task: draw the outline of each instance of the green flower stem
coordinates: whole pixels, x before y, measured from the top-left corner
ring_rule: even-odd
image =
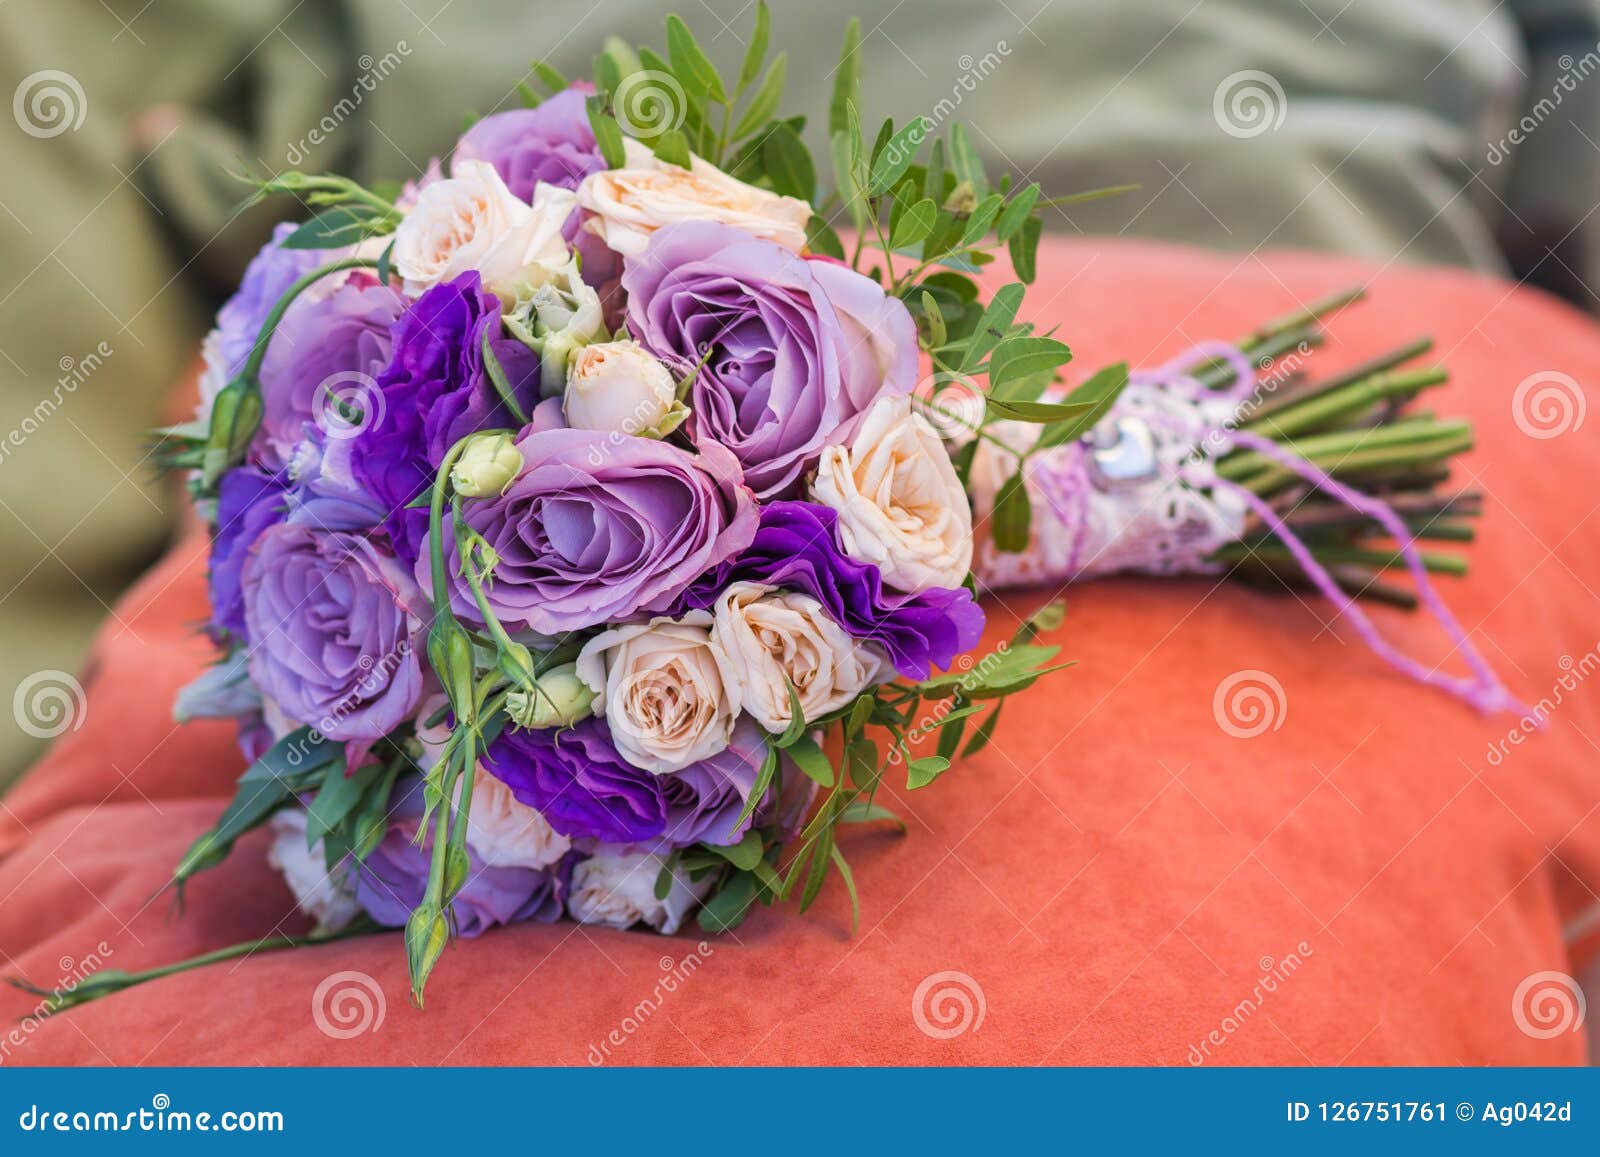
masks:
[[[1315,396],[1335,391],[1397,368],[1403,364],[1427,353],[1433,345],[1431,338],[1420,338],[1410,343],[1367,360],[1335,376],[1302,389],[1280,392],[1264,399],[1250,413],[1250,422],[1261,422]]]
[[[1326,565],[1350,564],[1381,570],[1405,567],[1405,560],[1401,552],[1350,547],[1325,546],[1314,550],[1317,561]],[[1218,561],[1233,562],[1255,559],[1270,563],[1280,563],[1298,567],[1294,557],[1286,547],[1273,542],[1231,543],[1219,549],[1212,557]],[[1468,571],[1466,561],[1459,556],[1420,551],[1419,556],[1426,570],[1432,573],[1463,575]]]
[[[1376,462],[1370,456],[1374,450],[1393,451],[1388,460],[1398,464],[1426,461],[1467,449],[1472,442],[1471,425],[1465,422],[1444,423],[1423,421],[1407,421],[1375,428],[1331,432],[1293,441],[1279,443],[1284,450],[1324,468],[1334,468],[1361,455],[1369,455],[1364,461]],[[1243,481],[1260,472],[1276,475],[1291,473],[1257,451],[1241,451],[1224,457],[1218,464],[1218,475],[1236,481]]]
[[[265,318],[261,330],[239,375],[256,383],[271,338],[284,315],[301,293],[320,280],[334,273],[356,268],[375,268],[378,263],[373,259],[352,257],[336,261],[305,274],[297,280],[283,293]]]
[[[1377,373],[1358,382],[1299,401],[1275,414],[1264,417],[1254,415],[1240,428],[1262,434],[1279,441],[1322,429],[1361,413],[1380,403],[1410,399],[1423,390],[1437,386],[1447,381],[1448,375],[1442,368],[1430,367],[1410,371]]]

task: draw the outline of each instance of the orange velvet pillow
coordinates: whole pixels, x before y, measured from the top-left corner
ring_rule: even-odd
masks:
[[[1392,673],[1319,603],[1202,580],[1111,580],[1074,589],[1058,639],[1080,665],[1018,697],[989,748],[923,793],[891,792],[910,834],[855,829],[845,844],[862,888],[863,927],[852,937],[844,890],[832,884],[811,916],[761,909],[735,934],[714,941],[531,923],[453,946],[435,973],[425,1013],[410,1007],[398,934],[232,962],[166,979],[0,1037],[0,1061],[11,1063],[1318,1063],[1580,1063],[1589,1056],[1582,1032],[1547,1033],[1512,1001],[1537,972],[1577,973],[1591,957],[1600,901],[1600,690],[1582,680],[1594,671],[1600,556],[1594,476],[1600,421],[1538,439],[1513,421],[1513,391],[1532,374],[1557,370],[1581,382],[1600,381],[1600,339],[1588,320],[1545,297],[1481,277],[1292,255],[1238,258],[1139,243],[1050,243],[1029,303],[1073,345],[1085,370],[1122,357],[1153,365],[1201,338],[1235,336],[1266,317],[1352,281],[1371,281],[1371,303],[1340,316],[1316,362],[1325,371],[1430,331],[1456,380],[1433,404],[1476,421],[1481,444],[1464,466],[1491,501],[1467,580],[1444,580],[1446,598],[1516,693],[1533,702],[1572,682],[1541,733],[1512,742],[1513,717],[1486,718]],[[190,538],[119,605],[93,652],[86,718],[0,806],[0,961],[38,982],[53,982],[93,956],[132,971],[299,923],[255,836],[193,885],[181,920],[156,893],[182,849],[216,816],[241,765],[226,726],[170,724],[172,695],[209,657],[191,626],[203,617],[203,545]],[[1223,731],[1212,713],[1217,686],[1242,669],[1268,672],[1285,693],[1280,725],[1248,740]],[[345,1039],[312,1010],[322,982],[340,971],[364,972],[386,1006],[381,1022]],[[1427,619],[1378,609],[1381,627],[1430,660],[1446,651]],[[1042,590],[989,600],[991,645],[1049,595]],[[27,1016],[32,998],[3,991],[0,1020]]]

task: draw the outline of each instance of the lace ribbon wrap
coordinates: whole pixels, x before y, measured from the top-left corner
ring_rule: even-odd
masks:
[[[1224,568],[1210,560],[1220,547],[1242,539],[1251,513],[1284,544],[1318,592],[1334,604],[1372,650],[1401,673],[1459,697],[1481,711],[1506,710],[1529,714],[1508,692],[1435,591],[1409,530],[1387,503],[1355,490],[1271,440],[1234,428],[1241,403],[1257,390],[1256,368],[1247,355],[1228,343],[1207,341],[1157,370],[1134,373],[1108,414],[1086,438],[1027,456],[1022,476],[1032,509],[1030,541],[1021,553],[1000,552],[987,537],[975,552],[974,569],[981,583],[996,588],[1070,582],[1115,573],[1167,575],[1215,573]],[[1394,539],[1424,609],[1439,623],[1470,671],[1461,677],[1428,666],[1395,648],[1272,507],[1245,487],[1217,476],[1215,462],[1237,447],[1254,451],[1299,475],[1309,487],[1370,518]],[[986,425],[968,480],[978,526],[990,519],[1001,486],[1016,473],[1018,457],[1034,447],[1042,427],[1014,420]],[[954,407],[953,441],[970,440],[984,400],[974,397]],[[1221,360],[1233,369],[1231,387],[1210,390],[1193,376],[1195,368]]]

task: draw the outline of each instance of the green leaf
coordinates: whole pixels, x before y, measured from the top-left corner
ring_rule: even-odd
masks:
[[[829,853],[831,859],[845,883],[852,904],[852,934],[858,929],[860,921],[860,902],[852,870],[835,843],[830,838]]]
[[[770,36],[770,15],[765,0],[758,0],[755,27],[740,71],[736,96],[741,95],[755,79],[759,72],[768,48]]]
[[[399,220],[370,206],[354,204],[341,204],[321,211],[299,227],[280,244],[283,249],[331,249],[354,245],[368,238],[392,233]]]
[[[1030,216],[1025,219],[1018,231],[1009,239],[1008,250],[1013,269],[1017,277],[1025,284],[1032,284],[1037,274],[1036,258],[1038,245],[1042,230],[1042,224],[1038,217]]]
[[[666,19],[668,53],[674,73],[683,84],[697,93],[705,93],[713,102],[724,103],[726,96],[719,73],[700,47],[686,24],[674,13]]]
[[[993,540],[997,550],[1008,553],[1019,553],[1027,548],[1031,531],[1031,503],[1021,469],[1003,483],[997,495],[992,517]]]
[[[916,202],[906,209],[895,224],[890,240],[891,247],[895,249],[907,248],[924,240],[931,233],[937,214],[937,207],[932,200],[923,199]],[[934,345],[943,345],[942,339]]]
[[[991,416],[1038,424],[1042,424],[1078,418],[1092,408],[1090,403],[1060,402],[1044,402],[1000,399],[991,395],[986,398],[986,407]]]
[[[795,131],[786,124],[781,122],[775,125],[764,141],[762,152],[764,166],[774,188],[778,193],[810,201],[815,194],[815,174],[809,152]]]
[[[756,808],[766,796],[779,768],[779,754],[777,749],[769,746],[764,760],[753,785],[751,792],[733,826],[736,830],[752,817]]]
[[[991,739],[1004,702],[1000,700],[981,724],[960,754],[963,759],[973,756],[987,746]]]
[[[746,917],[757,893],[757,878],[748,872],[737,872],[728,877],[718,891],[709,898],[699,912],[697,919],[702,929],[709,933],[718,934],[736,929]]]
[[[807,725],[798,693],[792,682],[787,682],[786,686],[788,694],[790,713],[790,721],[784,732],[774,740],[775,744],[780,749],[787,748],[800,740],[804,735]]]
[[[621,168],[626,161],[621,128],[616,119],[605,111],[606,101],[604,96],[596,94],[587,98],[586,107],[590,124],[603,157],[610,168]]]
[[[552,65],[545,61],[540,60],[533,63],[531,67],[534,72],[552,93],[561,91],[570,86],[566,77]]]
[[[658,900],[665,900],[670,894],[674,876],[674,867],[673,858],[668,857],[663,863],[661,868],[658,872],[653,888],[653,895]]]
[[[869,792],[875,787],[881,777],[881,767],[879,751],[875,742],[865,737],[857,737],[846,746],[844,763],[851,783],[859,790]]]
[[[379,257],[375,272],[380,284],[387,285],[392,275],[392,261],[394,249],[394,242],[391,242]]]
[[[994,350],[990,359],[988,373],[991,390],[1002,393],[1008,385],[1022,379],[1049,373],[1072,359],[1071,349],[1063,343],[1052,338],[1035,336],[1020,336],[1004,339]]]
[[[867,208],[862,190],[854,172],[853,155],[857,144],[845,130],[833,134],[830,141],[835,180],[842,204],[850,216],[854,229],[859,233],[865,229],[867,220]]]
[[[1025,293],[1025,285],[1012,282],[998,290],[985,309],[959,369],[967,373],[975,370],[1004,337],[1012,325]]]
[[[951,766],[950,759],[940,756],[931,756],[912,760],[908,766],[908,789],[918,789],[932,783]]]
[[[802,734],[784,750],[800,770],[819,785],[825,788],[833,788],[835,781],[835,773],[831,762],[818,744],[810,736]]]
[[[692,161],[691,152],[687,138],[681,130],[674,129],[665,132],[655,139],[652,147],[656,157],[666,163],[686,169],[690,168]]]
[[[593,77],[595,85],[598,90],[607,94],[617,93],[623,78],[623,70],[617,58],[610,53],[602,52],[593,59]]]
[[[967,222],[962,236],[961,247],[965,248],[975,246],[984,239],[1002,206],[1003,200],[1000,194],[994,193],[983,198],[974,209]]]
[[[847,26],[839,64],[835,76],[829,114],[829,132],[830,136],[849,130],[847,106],[859,101],[861,27],[859,18],[852,18]]]
[[[738,868],[744,871],[750,871],[762,858],[764,847],[763,839],[759,831],[751,830],[746,833],[739,843],[727,846],[705,845],[710,851],[734,864]]]
[[[903,835],[907,830],[907,825],[891,810],[880,805],[858,800],[846,806],[840,814],[839,823],[855,824],[882,821],[893,823]]]
[[[334,831],[355,808],[370,785],[383,772],[379,764],[368,764],[356,771],[347,773],[344,767],[336,764],[329,769],[320,789],[308,807],[306,833],[308,849],[330,832]]]
[[[996,237],[1002,242],[1008,242],[1022,227],[1031,214],[1040,194],[1040,187],[1038,183],[1031,183],[1011,199],[1000,216],[996,229]]]
[[[1063,402],[1075,404],[1085,404],[1089,407],[1077,415],[1046,426],[1035,446],[1034,451],[1075,441],[1090,432],[1107,414],[1128,382],[1129,370],[1128,364],[1124,362],[1102,369],[1067,394]]]
[[[786,75],[786,53],[780,53],[774,60],[765,77],[738,121],[733,132],[733,139],[738,140],[759,128],[772,118],[779,105]]]
[[[833,257],[841,261],[845,259],[845,253],[842,243],[837,234],[828,222],[819,216],[813,215],[807,224],[807,247],[813,252]]]
[[[484,328],[481,349],[481,360],[494,389],[508,410],[522,426],[530,420],[515,395],[514,390],[492,346],[492,336],[501,325],[497,322]]]
[[[889,137],[873,158],[868,194],[876,197],[892,188],[911,166],[927,134],[927,122],[921,117],[917,117]]]
[[[958,122],[952,124],[949,132],[950,164],[958,182],[968,182],[979,197],[985,196],[989,191],[989,184],[980,158],[972,145],[962,124]]]
[[[927,344],[930,349],[940,349],[948,339],[948,332],[943,314],[934,296],[925,287],[921,292],[921,300],[922,314],[926,320],[928,329]]]

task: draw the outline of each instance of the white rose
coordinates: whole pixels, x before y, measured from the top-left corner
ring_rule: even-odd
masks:
[[[933,426],[912,411],[909,397],[882,398],[868,411],[849,447],[831,447],[824,451],[811,490],[815,499],[837,511],[841,547],[851,556],[878,566],[886,583],[908,592],[961,586],[970,570],[973,550],[972,518],[965,491]]]
[[[626,258],[641,253],[656,229],[687,220],[716,221],[769,240],[797,253],[803,249],[812,208],[807,202],[759,189],[733,178],[700,157],[692,157],[689,170],[662,162],[643,144],[627,138],[625,167],[591,173],[578,188],[578,204],[590,214],[583,227],[601,239],[610,249]]]
[[[554,831],[540,812],[516,799],[510,788],[496,777],[484,770],[480,764],[474,773],[466,842],[487,866],[541,869],[554,864],[570,849],[570,839]]]
[[[880,648],[854,640],[831,618],[818,600],[803,593],[778,590],[757,583],[741,582],[731,584],[714,603],[713,639],[727,655],[738,682],[741,708],[769,732],[783,733],[792,720],[788,687],[793,685],[805,720],[815,720],[848,704],[865,688],[883,680],[889,663]]]
[[[513,195],[493,167],[482,161],[463,161],[454,166],[452,178],[431,183],[419,192],[415,204],[395,232],[393,264],[412,294],[471,270],[479,271],[486,286],[511,302],[532,265],[564,266],[571,257],[561,230],[576,201],[573,193],[541,183],[537,185],[531,206]]]
[[[322,842],[307,848],[307,813],[295,807],[277,812],[270,821],[275,837],[268,851],[268,862],[282,873],[301,911],[316,920],[319,930],[333,931],[348,925],[360,912],[348,862],[342,862],[331,874],[327,868]]]
[[[594,856],[578,864],[573,870],[568,901],[568,911],[577,922],[625,929],[641,921],[664,934],[674,934],[712,885],[713,877],[709,874],[698,883],[690,881],[686,872],[675,869],[667,898],[657,900],[654,887],[665,860],[656,854],[620,853],[616,848],[602,845]]]
[[[677,384],[669,369],[636,342],[627,340],[590,344],[578,350],[570,362],[563,409],[570,427],[645,437],[665,437],[683,421],[689,411],[676,397]]]
[[[637,767],[658,774],[674,772],[727,748],[739,705],[724,653],[710,640],[710,613],[696,610],[676,621],[664,618],[616,627],[597,635],[584,646],[575,664],[578,675],[597,695],[593,710],[606,718],[614,745],[622,756]]]

